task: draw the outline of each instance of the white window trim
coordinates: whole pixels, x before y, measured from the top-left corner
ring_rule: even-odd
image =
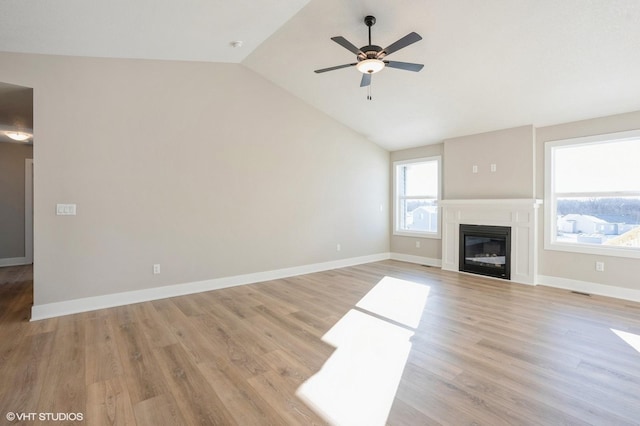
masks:
[[[640,130],[629,131],[550,141],[545,143],[545,194],[544,203],[545,215],[544,238],[544,249],[549,250],[629,258],[640,258],[640,249],[608,246],[595,246],[587,244],[573,243],[564,243],[555,241],[554,235],[556,230],[556,196],[553,192],[554,185],[552,172],[554,168],[552,152],[555,147],[583,144],[622,141],[640,138]],[[630,195],[636,195],[636,193],[594,193],[568,194],[560,193],[565,196],[576,196]]]
[[[413,159],[397,161],[393,162],[393,170],[392,168],[393,177],[393,235],[411,237],[437,239],[441,239],[442,217],[442,209],[440,205],[442,194],[442,156],[431,156]],[[398,189],[397,172],[398,166],[426,162],[428,161],[436,161],[438,170],[438,193],[436,197],[436,201],[438,214],[438,221],[437,232],[419,231],[407,231],[399,229],[399,209],[400,207]],[[420,199],[425,197],[418,196]]]

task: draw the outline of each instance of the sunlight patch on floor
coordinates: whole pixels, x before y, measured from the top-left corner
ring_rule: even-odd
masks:
[[[340,425],[385,425],[411,348],[411,339],[418,324],[428,297],[429,287],[421,284],[385,277],[351,310],[334,325],[323,337],[323,341],[336,347],[335,351],[318,372],[299,387],[297,395],[330,423]],[[412,328],[403,327],[379,317],[384,317]]]
[[[415,329],[418,327],[429,292],[428,286],[415,283],[408,281],[390,277],[385,277],[355,305],[358,307]]]
[[[624,341],[638,352],[640,353],[640,335],[613,329],[610,330],[613,332]]]

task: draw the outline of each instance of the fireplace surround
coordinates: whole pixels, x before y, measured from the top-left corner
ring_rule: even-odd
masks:
[[[503,277],[503,279],[525,284],[535,285],[537,280],[538,230],[538,210],[543,201],[535,199],[475,199],[471,200],[443,200],[439,203],[442,207],[442,270],[460,271],[460,224],[510,227],[510,245],[509,278]]]

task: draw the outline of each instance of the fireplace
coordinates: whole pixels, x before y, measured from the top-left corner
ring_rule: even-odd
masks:
[[[511,231],[511,227],[460,224],[459,259],[459,270],[465,272],[480,274],[510,280]]]
[[[510,250],[505,250],[505,256],[508,252],[511,261],[506,261],[505,266],[509,268],[509,281],[523,284],[536,285],[537,277],[537,269],[538,211],[543,201],[534,199],[495,199],[455,200],[442,200],[439,204],[442,208],[442,269],[448,271],[460,271],[460,224],[490,225],[510,228]]]

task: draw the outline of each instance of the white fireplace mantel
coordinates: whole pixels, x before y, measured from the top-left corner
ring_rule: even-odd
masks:
[[[468,200],[443,200],[439,203],[442,207],[442,270],[459,271],[459,224],[502,226],[511,227],[511,281],[526,284],[535,285],[537,270],[538,209],[543,200],[533,199],[472,199]]]

